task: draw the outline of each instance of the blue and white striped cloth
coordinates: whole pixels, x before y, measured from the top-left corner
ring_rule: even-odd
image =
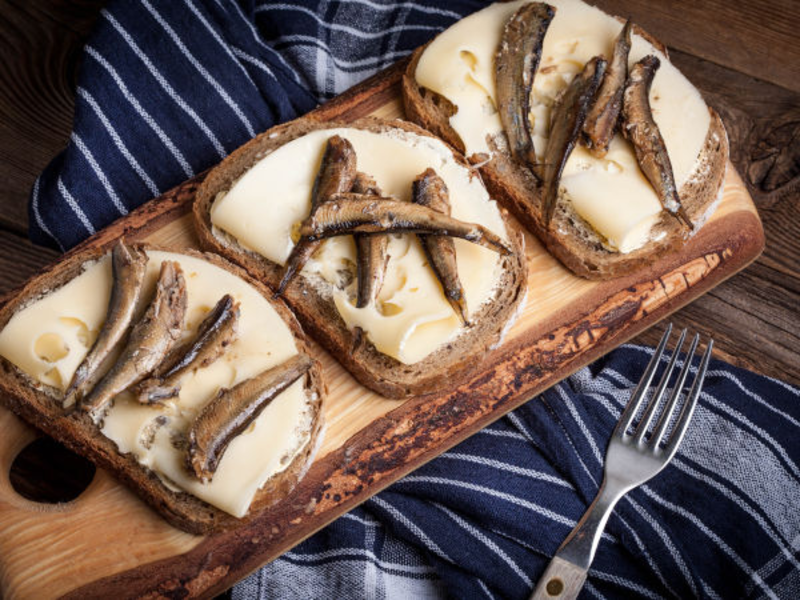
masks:
[[[32,239],[67,249],[141,203],[213,165],[260,130],[296,116],[400,58],[458,18],[486,2],[463,0],[443,3],[432,0],[295,0],[288,4],[227,0],[110,0],[85,49],[77,92],[74,131],[66,150],[51,163],[34,186],[30,203]],[[601,478],[605,446],[620,412],[653,350],[625,345],[397,483],[235,587],[234,598],[327,598],[526,597],[549,559],[594,496]],[[611,518],[583,593],[584,597],[800,597],[800,390],[714,361],[696,415],[676,459],[660,476],[623,499]]]
[[[382,492],[234,588],[234,600],[257,597],[299,600],[306,598],[526,598],[551,557],[593,499],[601,480],[605,448],[620,414],[654,350],[629,344],[582,370]],[[674,460],[656,479],[623,497],[610,518],[582,595],[586,598],[734,598],[745,597],[800,599],[800,389],[713,360],[695,416]]]
[[[435,0],[384,2],[373,0],[305,0],[288,3],[257,2],[246,0],[142,0],[130,2],[112,0],[103,11],[84,51],[76,93],[74,128],[68,145],[36,181],[29,206],[30,236],[36,242],[66,250],[143,203],[215,164],[259,132],[304,113],[411,52],[460,17],[487,3],[476,0],[456,0],[444,6]]]

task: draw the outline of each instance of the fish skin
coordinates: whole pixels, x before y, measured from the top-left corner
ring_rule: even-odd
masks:
[[[333,135],[327,142],[311,194],[311,215],[334,194],[350,191],[356,178],[357,172],[357,161],[355,151],[351,143],[347,140],[338,135]],[[289,283],[302,269],[308,260],[320,246],[321,242],[314,243],[306,240],[300,240],[293,248],[287,260],[283,275],[278,287],[276,295],[281,295]]]
[[[453,239],[449,237],[417,234],[424,251],[433,270],[443,289],[445,297],[451,305],[463,324],[468,325],[466,300],[464,290],[459,278],[457,264],[455,246]],[[429,168],[413,181],[412,196],[413,202],[450,216],[451,210],[446,184],[433,169]]]
[[[671,214],[691,230],[695,228],[680,200],[669,156],[658,126],[653,118],[649,98],[650,87],[656,72],[660,66],[660,61],[655,55],[648,55],[635,64],[630,71],[624,94],[623,107],[623,133],[633,146],[639,166],[658,196],[665,210]]]
[[[550,130],[542,167],[543,186],[541,191],[543,199],[542,205],[545,227],[549,228],[557,201],[559,184],[564,167],[579,138],[591,102],[596,92],[605,69],[606,61],[599,57],[595,57],[586,63],[583,69],[561,93],[551,111]]]
[[[78,405],[81,411],[89,413],[95,418],[99,418],[116,395],[147,377],[158,366],[180,337],[187,305],[187,294],[185,281],[179,262],[163,261],[154,297],[143,316],[133,327],[128,340],[117,361],[92,390]]]
[[[583,130],[589,151],[598,158],[603,158],[606,154],[618,123],[623,101],[623,95],[628,74],[628,59],[631,46],[631,32],[632,24],[629,18],[615,41],[613,52],[595,100],[587,115]]]
[[[66,391],[63,406],[70,409],[95,385],[99,369],[104,361],[121,342],[133,319],[136,306],[143,289],[148,258],[143,249],[127,245],[121,238],[111,251],[112,271],[112,287],[105,322],[93,345],[76,370]]]
[[[354,193],[375,196],[383,196],[382,191],[373,177],[363,172],[358,171],[350,191]]]
[[[301,236],[311,240],[360,233],[372,234],[387,233],[418,233],[456,237],[462,238],[505,255],[512,254],[512,249],[501,238],[481,225],[463,222],[423,206],[390,198],[347,193],[335,195],[304,222],[300,229]]]
[[[521,6],[505,24],[500,44],[495,57],[495,76],[497,103],[500,119],[508,141],[511,154],[518,162],[531,168],[537,163],[530,122],[530,98],[536,72],[540,62],[544,38],[555,13],[554,8],[540,1]]]
[[[188,437],[189,444],[186,460],[188,470],[204,483],[212,480],[214,473],[230,442],[247,428],[276,397],[311,369],[313,362],[311,358],[303,354],[297,354],[285,362],[262,372],[254,377],[241,382],[231,388],[223,388],[200,412],[189,428]]]
[[[216,304],[199,326],[197,333],[192,342],[179,348],[180,354],[164,373],[159,373],[139,384],[138,402],[145,404],[155,404],[179,395],[181,387],[180,381],[185,374],[210,365],[225,352],[228,346],[236,339],[240,308],[231,295],[226,294]]]
[[[382,286],[388,262],[387,250],[390,238],[388,234],[377,234],[373,235],[355,234],[354,239],[356,245],[357,263],[357,295],[356,308],[362,308],[375,301],[379,295]],[[373,178],[359,171],[352,187],[352,192],[365,195],[378,197],[382,196],[382,192]]]

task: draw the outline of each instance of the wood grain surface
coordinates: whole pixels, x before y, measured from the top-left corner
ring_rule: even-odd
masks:
[[[795,92],[800,92],[800,49],[797,26],[800,21],[800,3],[793,0],[670,0],[666,2],[654,2],[650,0],[595,0],[594,4],[613,14],[628,17],[671,48],[692,54],[708,61],[784,87]]]

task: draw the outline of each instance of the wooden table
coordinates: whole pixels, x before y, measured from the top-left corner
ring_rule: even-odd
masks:
[[[700,88],[709,103],[722,115],[731,139],[731,158],[745,181],[759,209],[767,236],[766,251],[756,263],[676,314],[672,320],[679,326],[689,326],[717,340],[715,355],[732,363],[800,385],[800,213],[800,45],[796,33],[800,28],[800,3],[784,0],[730,3],[725,0],[674,0],[668,3],[651,3],[644,0],[596,0],[607,11],[630,17],[669,46],[673,61]],[[76,76],[82,45],[104,2],[97,0],[0,0],[0,42],[3,52],[0,73],[0,295],[12,290],[44,265],[58,258],[58,252],[34,246],[27,239],[27,199],[35,177],[64,145],[70,133]],[[653,330],[634,340],[652,345],[661,334]]]

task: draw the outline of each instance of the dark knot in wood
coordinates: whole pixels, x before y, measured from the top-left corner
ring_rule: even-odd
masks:
[[[795,119],[771,129],[761,138],[751,151],[750,165],[747,171],[749,183],[753,186],[765,192],[772,192],[788,184],[800,174],[800,119]]]

